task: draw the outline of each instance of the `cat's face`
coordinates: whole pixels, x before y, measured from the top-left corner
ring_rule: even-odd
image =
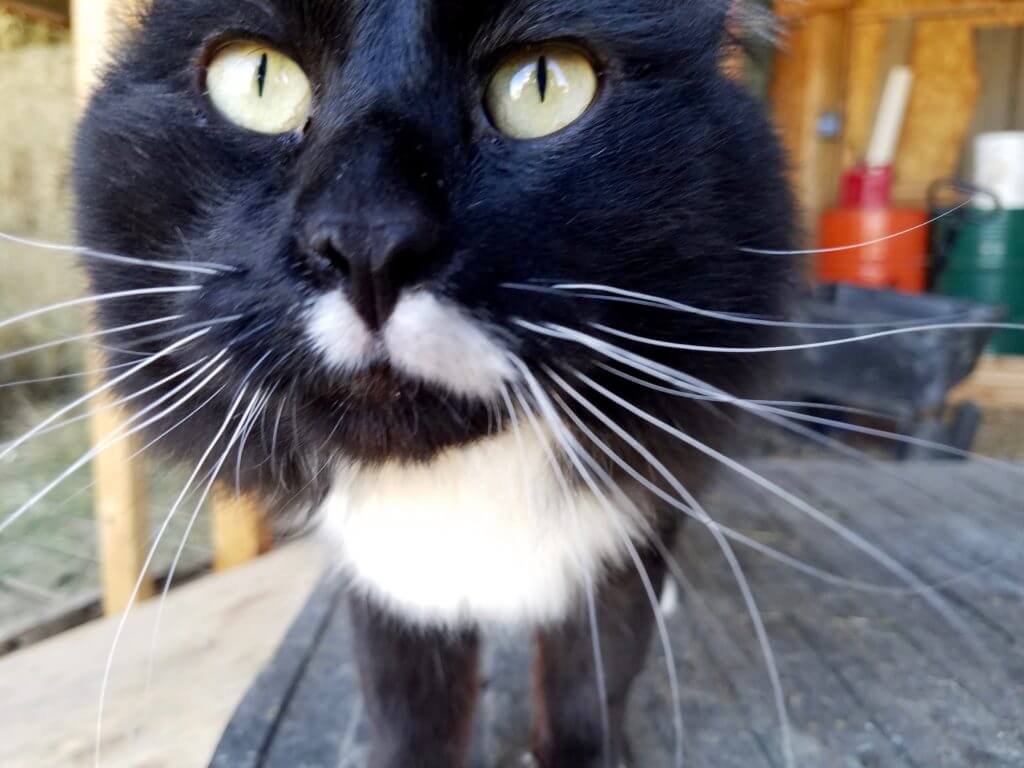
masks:
[[[659,397],[603,370],[591,350],[530,331],[523,322],[594,333],[594,323],[630,332],[707,343],[745,345],[757,329],[623,303],[524,290],[523,285],[596,284],[651,294],[710,309],[775,315],[789,277],[780,261],[742,253],[742,246],[788,246],[793,222],[779,151],[758,106],[719,72],[727,4],[716,0],[156,0],[96,95],[81,129],[76,172],[81,239],[87,247],[144,259],[208,266],[192,273],[112,265],[90,268],[97,293],[190,284],[197,290],[104,304],[100,320],[108,328],[172,315],[176,336],[137,330],[133,350],[152,354],[205,328],[210,330],[125,381],[127,394],[181,370],[218,372],[213,384],[157,428],[173,424],[212,395],[213,402],[169,438],[178,454],[195,457],[215,436],[242,391],[235,421],[251,406],[260,418],[247,436],[242,481],[252,491],[321,493],[319,474],[330,461],[424,460],[507,427],[508,387],[522,384],[522,365],[542,379],[544,367],[585,369],[628,398],[685,423],[691,404]],[[653,356],[721,386],[746,389],[750,361],[663,351]],[[138,358],[112,351],[115,364]]]

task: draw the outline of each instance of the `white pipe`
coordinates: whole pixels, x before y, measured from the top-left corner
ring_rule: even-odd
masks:
[[[912,91],[914,76],[913,70],[907,66],[899,66],[893,68],[888,75],[866,158],[867,165],[872,168],[891,165],[896,156]]]

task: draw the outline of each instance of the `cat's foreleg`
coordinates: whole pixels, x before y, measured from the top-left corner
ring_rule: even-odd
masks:
[[[538,634],[538,650],[534,677],[536,704],[533,742],[534,756],[543,768],[618,768],[628,762],[628,746],[624,730],[628,695],[635,679],[642,671],[655,629],[654,610],[637,569],[627,566],[600,584],[595,596],[597,627],[607,699],[606,704],[608,732],[605,731],[589,610],[584,605],[567,620]],[[665,579],[666,567],[661,557],[649,551],[642,554],[643,564],[653,584],[660,588]]]
[[[467,751],[477,690],[478,637],[475,632],[423,628],[409,625],[391,616],[361,597],[352,597],[351,611],[367,715],[372,727],[372,744],[369,768],[462,768]]]

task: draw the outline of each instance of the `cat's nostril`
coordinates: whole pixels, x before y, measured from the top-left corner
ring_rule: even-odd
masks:
[[[356,310],[371,329],[378,330],[387,322],[394,310],[402,290],[411,286],[422,276],[439,241],[438,227],[431,219],[415,215],[402,215],[392,217],[378,216],[356,221],[336,219],[315,228],[305,240],[305,251],[323,269],[330,269],[343,278],[348,295]]]
[[[307,256],[312,258],[320,267],[336,270],[346,277],[350,274],[350,265],[343,252],[343,246],[336,232],[325,230],[319,230],[307,238],[304,248]]]

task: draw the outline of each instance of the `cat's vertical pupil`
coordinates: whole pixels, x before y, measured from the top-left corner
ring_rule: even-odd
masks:
[[[261,57],[257,73],[258,87],[259,96],[262,98],[264,95],[269,61],[268,54],[264,52]]]
[[[538,68],[537,72],[538,76],[538,85],[542,103],[546,100],[546,96],[548,85],[548,66],[547,57],[542,55],[538,61]]]

